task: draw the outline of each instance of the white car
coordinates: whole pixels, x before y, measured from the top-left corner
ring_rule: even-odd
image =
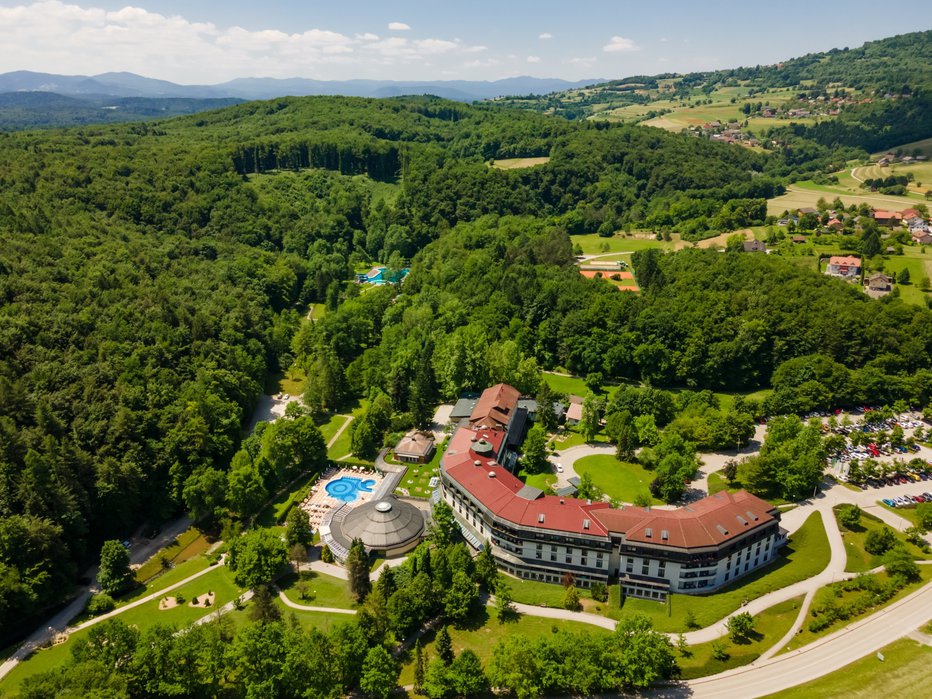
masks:
[[[558,464],[556,466],[557,473],[563,473],[564,471],[562,465]]]

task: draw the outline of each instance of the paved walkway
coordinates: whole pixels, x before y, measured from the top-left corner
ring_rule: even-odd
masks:
[[[329,450],[337,441],[342,434],[348,427],[354,418],[352,415],[339,414],[339,416],[347,419],[328,442],[326,446]]]
[[[298,610],[325,613],[352,615],[357,613],[355,609],[351,609],[302,605],[294,602],[287,597],[284,592],[280,591],[279,598],[287,607]]]

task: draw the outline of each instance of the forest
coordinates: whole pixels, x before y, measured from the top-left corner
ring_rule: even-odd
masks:
[[[571,235],[636,227],[706,231],[763,223],[765,204],[806,164],[635,126],[583,123],[489,106],[469,106],[426,97],[400,99],[296,98],[250,103],[166,121],[0,134],[0,629],[4,638],[16,632],[11,622],[36,617],[63,599],[107,539],[124,537],[145,521],[159,522],[178,512],[248,518],[265,496],[300,471],[323,467],[320,433],[307,421],[242,439],[268,375],[296,363],[311,376],[307,400],[315,417],[360,396],[374,399],[354,446],[367,451],[386,429],[422,423],[436,402],[504,379],[533,394],[542,368],[563,367],[582,375],[600,373],[607,379],[703,389],[751,389],[780,378],[776,409],[843,400],[929,399],[930,313],[895,300],[873,303],[849,288],[778,259],[698,251],[635,258],[642,295],[619,294],[605,281],[582,279],[573,264]],[[352,281],[355,267],[375,261],[412,270],[400,290],[389,286],[363,293]],[[843,392],[804,371],[776,373],[787,362],[822,354],[848,373],[851,388]],[[548,164],[522,171],[489,168],[490,158],[550,155]],[[317,323],[301,323],[310,302],[324,304],[330,311]],[[683,424],[682,435],[700,440],[695,428]]]

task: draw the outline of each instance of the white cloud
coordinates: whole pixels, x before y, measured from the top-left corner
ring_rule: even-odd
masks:
[[[498,78],[505,67],[511,69],[541,60],[537,56],[501,55],[488,46],[442,36],[382,35],[365,30],[364,18],[360,20],[360,31],[342,33],[322,27],[296,26],[287,30],[246,26],[223,26],[210,22],[196,22],[179,15],[167,15],[131,5],[113,12],[90,4],[95,0],[16,0],[17,6],[0,2],[0,72],[19,70],[91,75],[111,71],[125,71],[186,84],[216,83],[239,77],[311,77],[321,79],[360,77],[391,79],[430,79],[442,75],[460,75],[465,67],[477,69],[474,77]],[[393,21],[388,27],[393,31],[407,31],[408,25]]]
[[[423,40],[416,40],[414,44],[422,53],[429,54],[436,54],[445,53],[455,49],[459,46],[456,42],[438,39],[425,39]]]
[[[391,22],[387,25],[389,30],[394,31],[408,31],[412,28],[408,24],[401,22]]]
[[[538,38],[542,40],[548,40],[553,38],[552,34],[548,32],[544,32],[540,34],[539,34]]]
[[[569,59],[569,63],[573,65],[578,65],[583,67],[587,67],[591,66],[596,63],[597,58],[593,57],[576,57]]]
[[[609,43],[602,47],[604,52],[630,52],[640,50],[640,47],[631,39],[618,36],[614,36],[610,39]]]

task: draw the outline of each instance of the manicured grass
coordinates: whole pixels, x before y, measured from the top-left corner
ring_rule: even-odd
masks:
[[[875,654],[868,655],[821,678],[775,694],[768,695],[767,699],[836,699],[841,696],[847,699],[873,699],[877,697],[916,697],[927,696],[929,687],[928,667],[932,657],[932,648],[909,639],[902,639],[881,649],[884,661],[880,661]]]
[[[800,631],[780,653],[787,653],[800,648],[841,628],[866,617],[914,592],[918,587],[932,579],[932,571],[929,566],[919,566],[920,579],[903,587],[890,599],[884,603],[867,608],[863,614],[852,616],[845,620],[838,620],[819,632],[811,632],[808,627],[809,622],[813,617],[809,616]],[[812,610],[817,608],[831,600],[839,607],[843,606],[850,601],[867,593],[860,591],[841,591],[841,582],[825,586],[818,591],[813,599]],[[886,572],[873,574],[883,585],[889,580]]]
[[[749,642],[740,644],[733,643],[727,636],[723,639],[727,645],[728,659],[724,661],[716,660],[713,656],[713,642],[698,644],[689,647],[690,655],[679,657],[677,661],[682,671],[681,677],[686,680],[711,675],[748,664],[755,660],[767,649],[775,644],[790,630],[798,615],[803,595],[768,608],[755,617],[754,631]]]
[[[349,615],[315,612],[294,609],[284,604],[281,600],[276,598],[275,604],[281,612],[283,620],[295,619],[304,630],[317,629],[326,633],[343,624],[354,623],[354,617]],[[245,625],[248,621],[247,611],[242,612],[230,612],[241,617],[241,625]]]
[[[151,579],[147,583],[116,599],[118,607],[134,601],[179,582],[192,575],[210,566],[210,561],[207,556],[201,555],[177,565],[169,569],[165,569],[162,573]]]
[[[352,424],[344,430],[340,436],[332,446],[328,448],[328,457],[332,459],[338,459],[351,453],[351,436]],[[364,399],[360,399],[352,410],[351,414],[357,419],[365,412],[368,407],[368,400]]]
[[[583,379],[579,377],[567,376],[544,372],[543,378],[551,389],[557,393],[565,395],[576,395],[584,397],[588,395],[589,391]]]
[[[552,493],[551,488],[552,484],[556,483],[558,477],[553,473],[547,473],[533,474],[529,475],[522,471],[520,475],[527,485],[538,488],[546,493]]]
[[[407,464],[407,469],[401,481],[394,492],[399,495],[407,495],[420,498],[429,498],[433,490],[429,484],[431,478],[439,475],[439,467],[440,461],[446,449],[446,439],[436,449],[430,462],[426,464]]]
[[[458,654],[465,649],[469,649],[476,653],[482,661],[483,666],[487,666],[497,642],[504,637],[521,634],[531,639],[553,633],[555,629],[585,634],[591,636],[609,637],[610,632],[588,624],[521,615],[516,621],[500,624],[492,610],[483,609],[465,624],[464,628],[449,627],[454,652]],[[405,658],[399,684],[404,685],[413,683],[413,653],[409,652]],[[435,632],[431,631],[424,635],[421,640],[425,655],[436,658],[435,643]]]
[[[317,472],[311,472],[302,475],[295,479],[268,504],[256,518],[256,524],[261,527],[271,527],[283,523],[291,507],[304,500],[319,475]]]
[[[892,530],[897,540],[914,558],[925,559],[929,557],[916,546],[906,541],[905,536],[869,513],[862,512],[860,525],[852,530],[840,526],[844,541],[847,554],[847,561],[845,570],[849,572],[865,572],[881,565],[883,556],[873,555],[866,551],[864,547],[868,534],[872,531],[886,527]],[[845,506],[834,506],[835,516]]]
[[[511,589],[513,598],[515,602],[537,606],[554,607],[562,608],[565,592],[562,585],[529,580],[525,580],[504,576],[505,580]]]
[[[649,486],[654,477],[653,473],[648,471],[638,464],[617,461],[614,456],[599,454],[582,458],[575,462],[574,467],[578,475],[589,474],[597,487],[610,497],[631,504],[637,495],[646,495],[650,497]],[[651,497],[652,504],[663,504],[663,502]]]
[[[348,581],[314,571],[304,571],[299,575],[291,574],[279,580],[279,587],[289,599],[296,603],[308,606],[313,606],[343,608],[352,608],[354,605],[349,593]],[[307,594],[306,598],[301,598],[299,582],[307,585]]]
[[[318,426],[324,439],[325,444],[330,442],[330,441],[339,430],[346,422],[348,418],[340,414],[333,414],[323,423]]]
[[[724,490],[734,491],[738,489],[736,488],[729,487],[728,482],[718,473],[713,473],[708,476],[708,491],[709,495],[713,495]]]
[[[571,447],[581,445],[587,443],[584,437],[575,426],[568,428],[564,428],[563,432],[552,443],[557,451],[568,449]],[[607,437],[601,432],[595,435],[593,443],[607,443]]]
[[[548,155],[544,157],[515,158],[494,160],[491,164],[492,167],[499,169],[519,169],[532,167],[548,163],[550,159]]]
[[[571,235],[571,241],[574,246],[578,244],[582,249],[584,254],[593,255],[608,253],[630,252],[652,248],[657,248],[669,250],[673,250],[678,240],[678,235],[670,241],[658,241],[652,233],[635,233],[629,234],[617,233],[611,237],[603,237],[596,234]]]
[[[224,565],[180,588],[171,592],[170,597],[180,593],[189,601],[194,597],[212,591],[216,594],[215,603],[211,609],[195,608],[186,604],[160,612],[158,599],[151,601],[120,614],[116,618],[128,625],[135,625],[142,631],[157,623],[169,623],[181,628],[212,613],[216,609],[232,600],[241,593],[232,580],[232,574]],[[83,637],[89,632],[89,628],[73,633],[66,642],[35,653],[19,665],[0,682],[0,691],[15,694],[25,678],[64,664],[70,659],[74,640]]]
[[[160,573],[167,568],[184,562],[193,558],[208,549],[210,545],[205,536],[196,527],[191,527],[180,535],[169,545],[159,551],[135,571],[135,578],[138,582],[143,583]]]
[[[820,513],[814,511],[791,538],[789,544],[781,550],[776,561],[725,588],[719,592],[706,596],[671,594],[669,604],[630,598],[626,600],[620,609],[608,609],[608,615],[614,618],[626,613],[641,612],[649,616],[658,630],[669,632],[683,632],[687,630],[685,622],[687,613],[691,610],[701,628],[717,622],[740,607],[743,601],[751,600],[818,574],[826,567],[830,559],[830,549]]]
[[[890,507],[879,501],[878,500],[878,505],[884,509],[896,514],[910,522],[914,526],[918,526],[918,516],[915,508],[896,508]]]

